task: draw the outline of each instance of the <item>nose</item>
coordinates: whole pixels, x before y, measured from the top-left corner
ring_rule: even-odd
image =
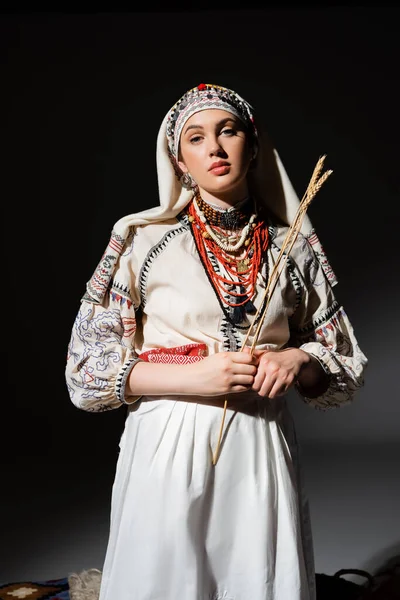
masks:
[[[215,141],[211,144],[209,152],[210,157],[214,156],[221,157],[226,157],[227,155],[225,151],[220,145],[219,143]]]

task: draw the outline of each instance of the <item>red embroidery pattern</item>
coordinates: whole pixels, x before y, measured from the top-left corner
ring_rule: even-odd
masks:
[[[207,344],[188,344],[183,346],[168,348],[163,347],[149,350],[139,355],[141,359],[147,362],[171,364],[189,364],[203,359],[207,354]]]
[[[323,269],[328,280],[333,287],[337,283],[337,279],[335,274],[327,258],[323,247],[314,229],[306,236],[308,241],[312,247]]]
[[[102,257],[98,266],[90,281],[90,284],[94,290],[98,291],[101,295],[108,286],[109,280],[109,270],[103,267],[103,265],[107,256],[106,251]]]
[[[123,250],[126,240],[113,231],[106,249],[96,269],[88,283],[86,293],[83,298],[83,299],[97,303],[101,303],[110,283],[116,264]]]
[[[116,293],[112,290],[111,291],[111,296],[114,301],[121,303],[126,302],[129,309],[132,305],[132,301],[126,298],[120,294]]]
[[[129,337],[133,335],[136,331],[136,319],[134,318],[123,317],[122,319],[124,330],[123,337]]]

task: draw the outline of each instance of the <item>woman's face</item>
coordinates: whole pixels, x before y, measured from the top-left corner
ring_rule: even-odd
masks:
[[[236,117],[227,111],[216,109],[207,109],[194,114],[187,121],[182,130],[180,141],[179,165],[183,173],[189,172],[201,190],[217,196],[236,196],[240,200],[247,192],[247,186],[246,177],[252,155],[244,124]]]

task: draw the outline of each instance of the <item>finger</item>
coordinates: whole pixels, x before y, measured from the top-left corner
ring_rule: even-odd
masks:
[[[262,356],[262,355],[267,353],[271,351],[270,350],[264,349],[255,349],[253,352],[253,354],[257,356],[257,357]]]
[[[262,368],[260,367],[256,376],[261,375],[262,379],[260,386],[259,394],[265,397],[266,396],[270,397],[270,395],[274,386],[280,386],[286,383],[286,378],[279,369],[279,365],[271,363]]]
[[[275,383],[276,377],[262,371],[258,371],[256,376],[254,380],[253,389],[255,391],[261,396],[263,397],[267,396]]]
[[[270,397],[270,394],[275,382],[271,378],[267,377],[263,382],[259,391],[259,395],[263,397]]]
[[[285,394],[294,383],[295,381],[295,377],[293,373],[289,372],[285,374],[281,373],[276,377],[276,380],[269,393],[269,397],[281,396]]]
[[[283,395],[287,392],[288,388],[287,384],[280,382],[275,382],[268,394],[268,397],[272,399],[273,398],[278,397]]]
[[[259,349],[253,349],[252,351],[250,346],[245,346],[243,350],[242,349],[242,353],[251,354],[258,359],[264,354],[270,351],[267,350]]]
[[[242,351],[244,352],[232,352],[231,355],[232,360],[237,363],[250,364],[258,364],[258,357],[250,354],[251,353],[246,352]]]
[[[252,386],[254,382],[254,376],[250,375],[241,374],[239,375],[234,375],[232,379],[233,386],[234,385],[242,385],[247,387],[245,388],[248,388]]]
[[[266,369],[265,366],[258,366],[257,371],[255,378],[254,387],[259,393],[263,387],[262,393],[264,394],[271,389],[273,385],[277,378],[277,372],[273,370]]]
[[[254,391],[258,392],[260,391],[264,380],[263,376],[259,373],[257,373],[254,378],[253,386],[252,386]]]
[[[250,375],[254,377],[256,376],[257,372],[257,366],[253,364],[249,364],[237,363],[234,366],[234,374],[237,375]]]
[[[248,386],[238,385],[234,385],[229,392],[229,393],[233,393],[248,392],[249,388]]]

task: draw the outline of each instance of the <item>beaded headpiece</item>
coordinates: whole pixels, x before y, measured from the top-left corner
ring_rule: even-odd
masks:
[[[178,158],[179,142],[181,133],[185,123],[192,115],[200,111],[208,109],[216,109],[225,110],[233,114],[241,120],[248,128],[255,138],[257,137],[257,131],[254,124],[253,110],[249,103],[242,98],[233,90],[212,84],[206,84],[202,83],[197,86],[187,91],[175,104],[169,111],[167,121],[167,133],[168,147],[172,156],[176,161]]]

